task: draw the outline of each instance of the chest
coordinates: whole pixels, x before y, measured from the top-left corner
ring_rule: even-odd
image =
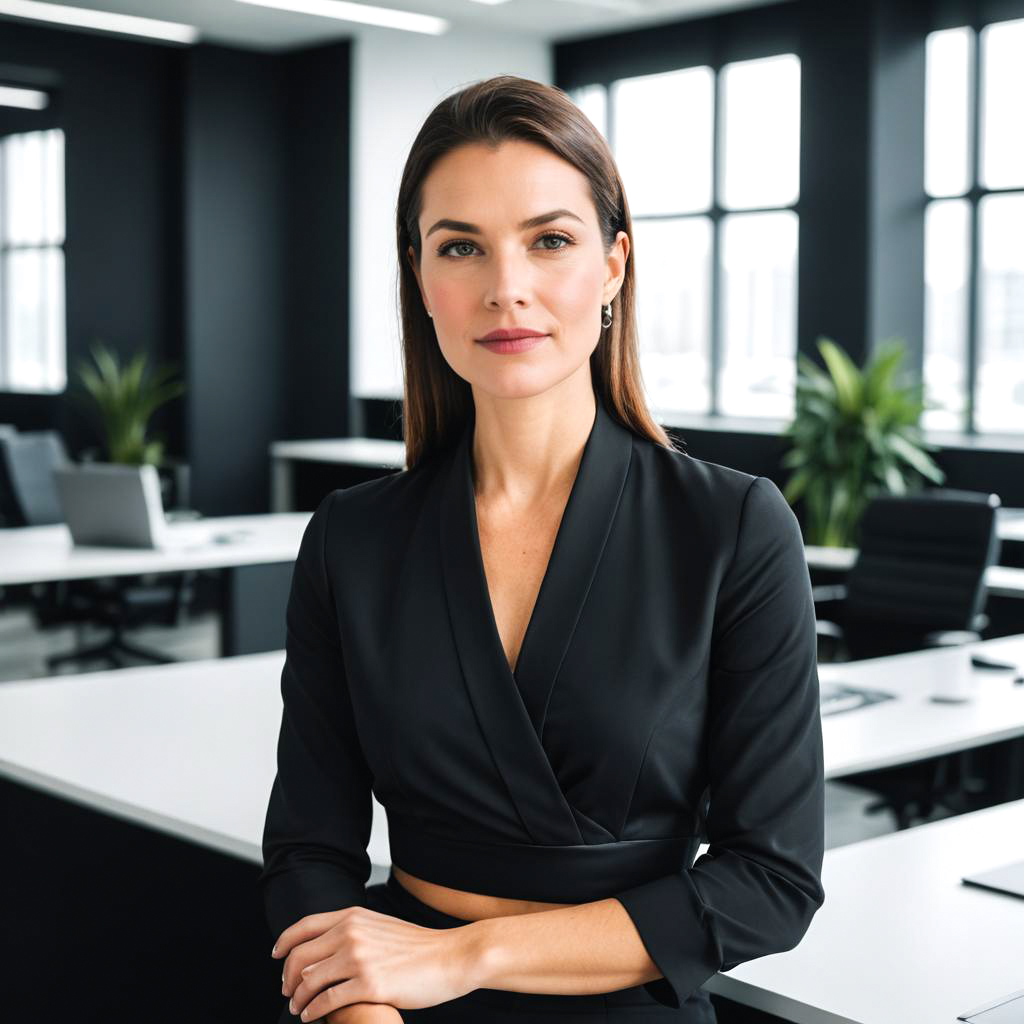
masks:
[[[477,521],[481,554],[493,614],[506,659],[514,671],[541,585],[547,570],[566,503],[566,495],[562,495],[527,513],[515,513],[477,504]]]

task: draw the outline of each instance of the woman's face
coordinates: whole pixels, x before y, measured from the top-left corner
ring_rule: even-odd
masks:
[[[623,279],[630,239],[622,230],[606,257],[587,178],[573,166],[542,146],[517,140],[503,142],[495,149],[479,143],[461,145],[437,161],[424,181],[422,211],[418,220],[423,254],[418,268],[411,247],[408,251],[427,311],[431,312],[441,352],[454,371],[476,388],[499,397],[523,397],[540,393],[564,380],[586,363],[601,337],[602,307],[618,293]],[[479,340],[500,328],[528,328],[546,335],[524,351],[501,352]]]

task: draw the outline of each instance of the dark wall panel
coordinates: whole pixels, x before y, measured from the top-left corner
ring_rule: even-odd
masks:
[[[286,318],[287,220],[283,204],[286,182],[286,157],[282,143],[285,111],[283,69],[280,57],[206,46],[187,52],[185,79],[185,241],[184,245],[187,357],[190,372],[187,400],[188,453],[192,469],[192,504],[208,515],[265,510],[269,497],[268,447],[282,427],[285,405],[285,358],[282,349]]]
[[[124,354],[143,349],[156,361],[181,356],[181,314],[178,238],[180,217],[178,89],[181,52],[175,48],[4,21],[0,22],[0,59],[6,82],[57,83],[53,110],[16,118],[9,111],[0,123],[0,132],[59,126],[65,133],[67,242],[66,253],[67,352],[69,380],[95,340],[103,340]],[[99,441],[93,424],[65,396],[0,393],[0,422],[12,422],[21,429],[57,428],[75,453]],[[153,428],[166,433],[172,451],[182,446],[181,402],[157,413]]]
[[[286,100],[287,130],[289,237],[289,298],[285,342],[288,377],[286,438],[343,436],[350,433],[348,320],[350,163],[349,158],[350,110],[350,42],[345,42],[292,53],[285,58],[288,87]]]

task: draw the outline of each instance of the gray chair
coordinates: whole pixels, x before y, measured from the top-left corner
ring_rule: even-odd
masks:
[[[32,585],[30,602],[37,624],[44,629],[89,622],[110,629],[108,639],[91,647],[79,646],[68,652],[46,658],[48,669],[66,662],[104,660],[119,668],[125,655],[152,663],[167,663],[178,660],[126,640],[125,631],[147,624],[179,625],[194,597],[196,572],[188,571],[174,573],[66,581]],[[70,462],[63,441],[55,431],[0,434],[0,468],[3,474],[0,491],[6,495],[6,525],[37,526],[64,522],[53,470]]]

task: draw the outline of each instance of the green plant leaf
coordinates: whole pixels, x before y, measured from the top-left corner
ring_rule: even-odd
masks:
[[[834,381],[840,410],[851,416],[860,406],[861,400],[862,384],[860,372],[846,353],[830,339],[822,337],[818,339],[818,346]]]

